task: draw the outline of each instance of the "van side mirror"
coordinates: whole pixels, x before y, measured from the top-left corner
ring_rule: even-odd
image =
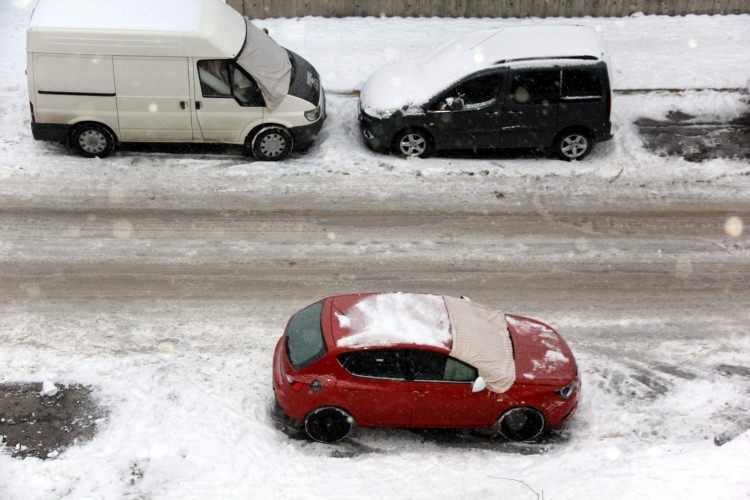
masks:
[[[474,382],[472,386],[472,391],[473,393],[477,393],[482,391],[486,389],[486,381],[482,378],[484,377],[479,376]]]

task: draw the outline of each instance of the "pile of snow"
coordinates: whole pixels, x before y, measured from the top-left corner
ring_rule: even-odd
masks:
[[[48,380],[45,380],[42,385],[41,396],[50,397],[55,396],[59,391],[58,387],[52,382]]]
[[[338,347],[364,347],[385,346],[399,344],[410,344],[449,348],[451,344],[450,322],[443,298],[436,295],[405,293],[389,293],[369,296],[348,309],[345,315],[337,315],[340,328],[349,330],[348,335],[341,337],[337,342]]]
[[[390,65],[376,71],[361,89],[361,102],[364,111],[374,116],[390,114],[398,109],[406,109],[424,104],[437,94],[459,80],[479,70],[491,67],[502,61],[513,61],[535,58],[578,57],[583,56],[605,59],[604,46],[596,33],[589,27],[571,26],[519,26],[473,32],[458,39],[449,41],[431,53],[418,59]]]

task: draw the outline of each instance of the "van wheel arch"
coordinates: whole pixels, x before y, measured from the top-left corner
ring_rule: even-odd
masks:
[[[84,121],[72,125],[69,132],[66,145],[76,151],[79,155],[90,158],[96,157],[103,158],[107,157],[113,152],[119,141],[114,131],[108,126],[100,122],[90,121]],[[93,139],[98,138],[105,140],[104,144],[97,145],[95,144],[90,147],[85,146],[82,141],[85,133]]]
[[[252,129],[247,135],[245,139],[246,154],[256,157],[257,160],[276,161],[282,160],[287,157],[294,147],[294,141],[292,133],[287,126],[275,123],[263,123]],[[259,145],[256,140],[261,133],[267,130],[272,130],[277,128],[282,134],[287,143],[284,153],[277,157],[265,157],[259,150]]]
[[[554,151],[560,159],[567,161],[581,160],[591,152],[594,144],[593,134],[591,130],[584,126],[569,126],[560,131],[555,137],[553,144]],[[572,153],[566,153],[563,149],[563,141],[575,135],[579,135],[585,139],[585,146],[581,152]],[[575,150],[580,152],[580,147]]]

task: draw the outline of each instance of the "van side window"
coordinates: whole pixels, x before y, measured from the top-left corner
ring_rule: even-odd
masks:
[[[572,69],[564,69],[562,72],[562,98],[583,98],[590,99],[602,97],[602,86],[600,78],[596,72],[588,70]]]
[[[265,102],[262,96],[260,89],[254,80],[243,72],[236,68],[233,68],[232,75],[232,89],[235,97],[245,106],[265,106]]]
[[[217,60],[203,60],[198,62],[198,71],[203,97],[211,97],[234,98],[243,106],[265,106],[265,102],[262,96],[260,89],[254,80],[234,65],[232,61],[225,59]]]
[[[540,104],[557,102],[559,98],[560,88],[560,70],[522,70],[517,72],[513,75],[511,89],[511,99],[518,104]]]
[[[229,75],[229,60],[202,60],[197,63],[202,93],[203,97],[232,97]]]

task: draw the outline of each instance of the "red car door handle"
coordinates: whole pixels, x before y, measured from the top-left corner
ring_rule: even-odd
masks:
[[[416,391],[417,390],[413,391],[412,392],[412,396],[416,398],[417,397],[424,397],[426,394],[426,392]]]

